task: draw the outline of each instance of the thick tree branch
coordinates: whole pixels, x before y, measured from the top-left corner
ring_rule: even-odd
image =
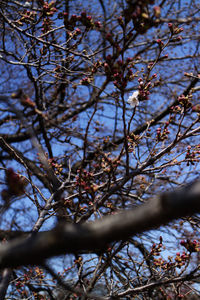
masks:
[[[97,252],[105,250],[109,244],[115,241],[124,240],[131,236],[144,231],[159,227],[177,218],[193,214],[200,211],[200,181],[190,184],[181,189],[163,194],[158,197],[153,199],[147,203],[133,210],[125,211],[111,216],[107,216],[100,220],[94,222],[82,224],[72,224],[60,225],[53,230],[48,232],[40,232],[28,238],[22,238],[16,239],[5,244],[0,247],[0,268],[15,267],[25,265],[42,263],[44,259],[54,256],[67,253],[80,253]]]

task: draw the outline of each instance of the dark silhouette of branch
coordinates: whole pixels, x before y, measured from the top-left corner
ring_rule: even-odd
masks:
[[[41,263],[47,258],[58,255],[68,253],[77,253],[100,252],[106,249],[110,243],[115,241],[124,240],[131,236],[160,226],[180,217],[191,215],[200,211],[200,182],[197,181],[175,191],[167,192],[133,210],[125,211],[111,216],[107,216],[94,222],[81,224],[60,224],[51,231],[37,233],[28,238],[23,238],[15,239],[0,247],[0,268],[15,267],[23,265],[32,265]]]

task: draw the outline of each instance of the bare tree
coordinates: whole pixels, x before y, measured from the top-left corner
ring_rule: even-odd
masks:
[[[199,261],[200,241],[199,236],[200,186],[199,177],[200,137],[199,70],[199,1],[172,1],[96,0],[91,2],[74,0],[57,1],[29,0],[25,1],[3,0],[0,4],[0,70],[1,74],[0,105],[0,128],[1,224],[0,266],[1,270],[0,299],[134,299],[193,299],[199,297]]]

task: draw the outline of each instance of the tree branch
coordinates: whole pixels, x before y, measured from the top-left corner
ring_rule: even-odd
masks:
[[[35,234],[28,238],[21,238],[13,240],[5,244],[0,247],[0,268],[15,267],[23,265],[30,265],[42,263],[46,258],[67,253],[78,253],[99,252],[105,250],[109,244],[115,241],[124,240],[131,236],[163,225],[177,218],[187,216],[196,213],[200,211],[200,181],[189,184],[181,189],[163,194],[141,206],[133,210],[125,211],[111,216],[107,216],[100,220],[94,222],[81,224],[60,224],[50,232],[42,232]]]

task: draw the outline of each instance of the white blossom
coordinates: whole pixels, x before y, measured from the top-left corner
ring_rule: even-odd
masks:
[[[24,4],[25,7],[30,8],[31,6],[31,2],[30,4],[27,0]]]
[[[139,101],[138,97],[139,95],[139,91],[134,91],[132,95],[130,96],[129,97],[127,101],[131,106],[132,107],[134,108],[135,107],[139,105]]]

